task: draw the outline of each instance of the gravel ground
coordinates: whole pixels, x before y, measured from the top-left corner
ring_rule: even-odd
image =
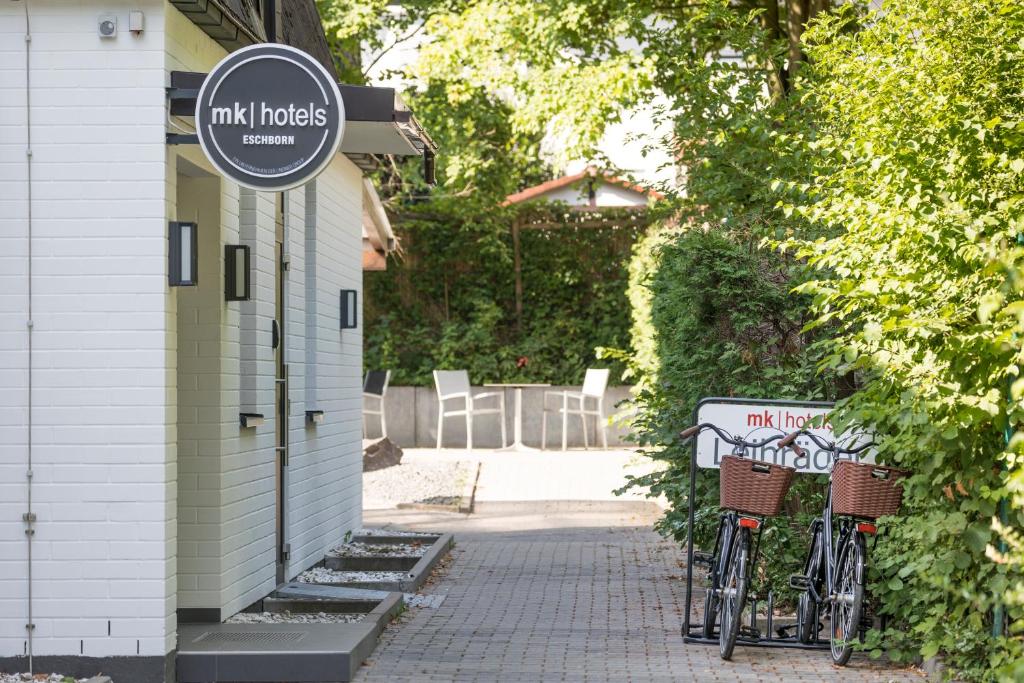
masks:
[[[406,577],[406,573],[399,571],[339,571],[328,569],[324,567],[314,567],[299,575],[296,580],[302,583],[327,584],[336,583],[365,582],[398,582]]]
[[[352,533],[356,536],[383,536],[406,537],[414,538],[419,537],[435,537],[440,535],[441,533],[396,530],[390,529],[374,528],[372,529],[361,529]]]
[[[286,612],[269,612],[239,613],[229,618],[225,623],[234,624],[263,624],[278,623],[293,624],[326,623],[334,624],[339,623],[355,623],[360,621],[366,616],[362,614],[338,613],[295,613],[284,611]]]
[[[328,553],[342,557],[376,557],[380,556],[397,557],[420,557],[424,555],[431,544],[413,540],[410,544],[370,544],[355,542],[345,544],[332,549]]]
[[[418,460],[363,474],[364,509],[380,509],[393,508],[402,503],[411,503],[458,499],[469,479],[475,473],[476,463],[469,461],[428,461]]]

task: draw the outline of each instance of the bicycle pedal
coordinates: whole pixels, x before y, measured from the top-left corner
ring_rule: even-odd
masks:
[[[696,565],[705,567],[709,569],[711,568],[713,562],[713,558],[712,554],[700,551],[694,551],[693,562]]]
[[[798,591],[807,591],[811,584],[810,578],[803,574],[792,574],[789,579],[789,583],[790,587]]]

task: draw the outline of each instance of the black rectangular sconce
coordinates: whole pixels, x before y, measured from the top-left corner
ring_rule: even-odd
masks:
[[[423,159],[423,173],[426,184],[432,186],[436,186],[435,163],[435,153],[428,148],[424,150]]]
[[[225,301],[248,301],[250,297],[250,247],[245,245],[225,245]]]
[[[257,413],[240,413],[240,424],[242,428],[253,428],[261,426],[264,424],[264,418],[263,414]]]
[[[306,412],[307,424],[312,425],[318,425],[324,423],[324,411],[320,410],[307,410]]]
[[[340,329],[355,329],[357,326],[358,309],[357,308],[357,290],[344,289],[340,291]]]
[[[169,286],[196,286],[198,282],[198,257],[197,224],[193,222],[179,222],[175,221],[169,223]]]

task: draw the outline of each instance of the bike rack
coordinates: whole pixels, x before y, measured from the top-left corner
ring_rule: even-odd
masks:
[[[683,642],[708,645],[719,645],[718,638],[704,638],[702,626],[691,630],[694,555],[693,534],[695,515],[694,504],[695,492],[695,480],[697,473],[697,434],[692,438],[688,503],[686,605],[681,632]],[[812,650],[830,649],[830,642],[818,638],[812,643],[802,643],[794,636],[772,638],[773,624],[772,611],[774,598],[770,591],[768,595],[767,637],[752,638],[743,636],[742,630],[737,639],[737,645]],[[831,408],[834,404],[827,402],[789,401],[766,399],[748,399],[725,397],[708,397],[700,400],[694,409],[692,420],[693,424],[698,424],[698,414],[700,407],[706,403],[717,403],[747,405],[782,405],[815,408]],[[757,616],[756,611],[756,600],[753,599],[751,624],[751,628],[756,631]],[[820,625],[820,616],[816,605],[815,614],[816,620]]]

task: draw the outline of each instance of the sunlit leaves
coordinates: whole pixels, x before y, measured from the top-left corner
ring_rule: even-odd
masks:
[[[1020,585],[1023,574],[1010,563],[998,570],[984,559],[984,549],[992,540],[990,518],[1009,483],[1021,480],[1021,463],[1004,447],[1003,430],[1024,424],[1024,414],[1017,405],[1024,388],[1019,381],[1022,345],[1020,252],[1013,247],[1022,224],[1022,107],[1024,7],[1011,0],[902,0],[888,3],[860,32],[843,32],[841,19],[821,23],[809,36],[813,70],[807,98],[820,108],[817,127],[803,134],[807,149],[819,158],[819,172],[808,169],[819,192],[813,196],[793,191],[794,183],[779,186],[787,205],[818,231],[835,231],[825,240],[801,236],[787,245],[819,271],[820,280],[801,289],[815,293],[814,310],[839,333],[826,342],[826,367],[839,361],[857,370],[866,384],[842,406],[840,419],[870,425],[882,441],[882,455],[916,472],[908,484],[908,521],[893,523],[894,539],[879,542],[879,576],[874,588],[891,613],[912,626],[910,641],[898,630],[886,636],[909,654],[933,655],[941,652],[962,678],[981,681],[1011,676],[1007,663],[1023,652],[1019,633],[997,645],[988,640],[988,611],[1010,585]],[[894,582],[884,567],[910,564],[925,546],[946,554],[944,560]],[[1024,497],[1017,500],[1009,525],[1020,529]],[[962,615],[972,618],[934,620],[928,614]],[[1016,605],[1010,619],[1024,616]]]

